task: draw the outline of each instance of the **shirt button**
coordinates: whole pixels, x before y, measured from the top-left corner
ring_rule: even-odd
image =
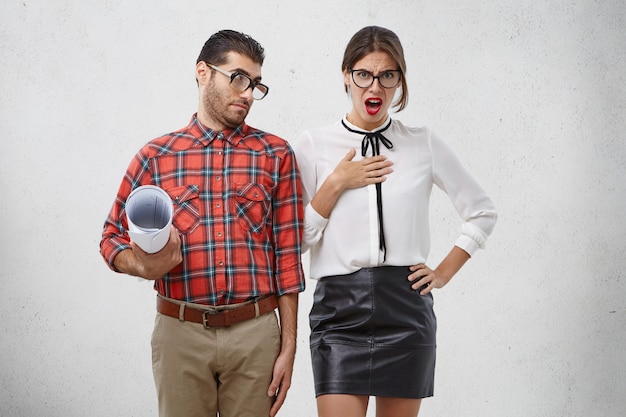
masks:
[[[222,232],[218,232],[217,235],[218,237],[222,237]]]
[[[216,180],[219,181],[221,177],[220,176],[216,176]]]
[[[221,261],[219,262],[218,263],[219,266],[223,266],[225,264]]]
[[[220,203],[216,203],[216,207],[219,208],[221,207],[221,204]]]

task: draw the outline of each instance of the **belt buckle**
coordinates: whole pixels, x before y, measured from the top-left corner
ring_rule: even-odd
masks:
[[[207,310],[202,312],[202,322],[205,329],[209,329],[212,327],[208,324],[208,320],[207,316],[212,315],[216,315],[220,313],[221,312],[217,310],[213,311],[211,310]]]
[[[224,322],[223,326],[214,326],[217,327],[231,327],[231,318],[228,310],[224,309],[225,310],[220,309],[216,310],[209,310],[203,311],[202,317],[203,325],[205,329],[209,329],[212,327],[208,323],[208,316],[216,316],[221,314],[224,318]]]

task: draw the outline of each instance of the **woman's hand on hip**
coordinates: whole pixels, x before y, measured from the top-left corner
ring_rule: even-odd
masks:
[[[408,277],[408,281],[412,282],[411,287],[414,290],[420,290],[420,295],[425,295],[432,291],[435,288],[442,288],[450,281],[451,277],[446,277],[422,263],[409,266],[411,273]]]

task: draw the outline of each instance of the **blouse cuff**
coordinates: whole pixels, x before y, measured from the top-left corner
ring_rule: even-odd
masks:
[[[464,223],[462,226],[461,236],[459,236],[455,245],[459,247],[464,250],[471,256],[479,249],[483,249],[486,245],[487,235],[480,229],[474,225],[470,223]]]
[[[462,249],[466,252],[472,257],[475,252],[479,249],[479,247],[476,242],[467,236],[463,235],[460,235],[455,244],[455,246],[456,246]]]
[[[310,224],[317,230],[324,230],[328,223],[329,219],[325,218],[318,213],[309,203],[305,209],[305,217]]]

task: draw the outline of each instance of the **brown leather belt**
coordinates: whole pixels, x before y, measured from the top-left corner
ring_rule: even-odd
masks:
[[[274,294],[258,299],[254,302],[246,303],[238,307],[231,308],[217,307],[213,309],[199,309],[184,303],[176,303],[159,296],[157,298],[157,311],[162,314],[172,317],[177,318],[182,321],[188,321],[203,324],[205,328],[218,327],[229,327],[237,323],[257,317],[270,312],[278,307],[278,301],[276,296]]]

